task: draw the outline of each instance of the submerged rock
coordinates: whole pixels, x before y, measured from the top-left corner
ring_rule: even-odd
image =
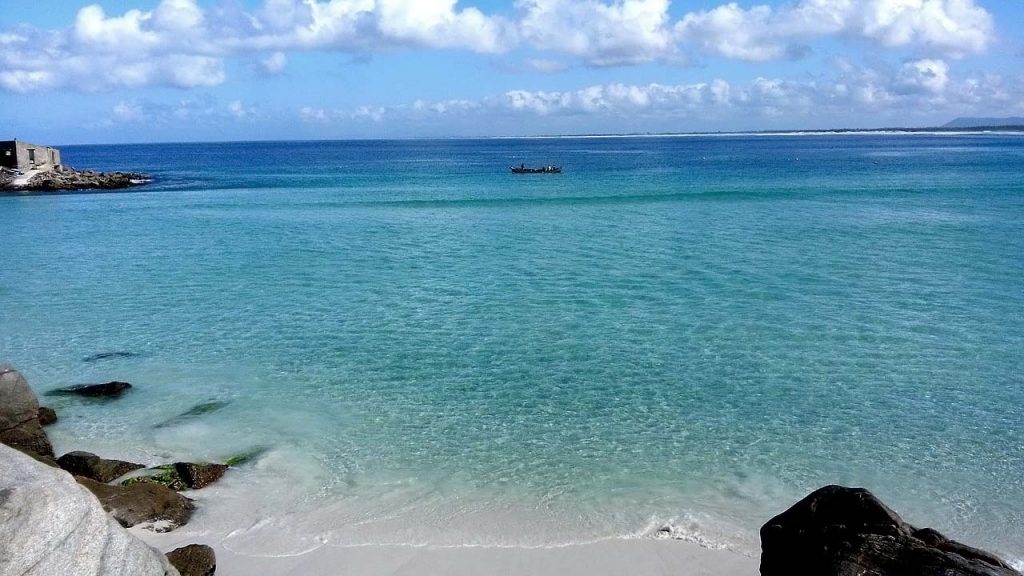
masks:
[[[226,465],[230,467],[235,467],[242,466],[249,463],[254,462],[269,450],[267,447],[257,447],[246,452],[238,454],[228,458],[225,462]]]
[[[132,385],[126,382],[114,381],[101,384],[77,385],[49,391],[45,394],[49,396],[70,395],[75,395],[87,397],[102,397],[107,398],[120,396],[124,392],[132,388]]]
[[[97,499],[79,485],[65,472],[41,465],[23,454],[0,445],[0,568],[0,573],[30,576],[62,576],[71,575],[104,576],[175,576],[179,574],[166,557],[131,535],[104,511]]]
[[[164,486],[155,483],[141,482],[126,486],[104,484],[84,477],[76,477],[77,481],[95,495],[103,507],[125,528],[145,523],[152,523],[156,532],[167,532],[187,523],[194,509],[193,501]]]
[[[155,428],[162,428],[179,424],[198,417],[220,410],[228,405],[229,401],[211,401],[198,404],[178,415],[156,425]]]
[[[56,460],[61,468],[75,476],[80,476],[104,483],[110,482],[132,471],[144,468],[144,465],[113,459],[104,459],[92,453],[81,451],[76,451],[65,454]]]
[[[39,407],[37,398],[22,375],[12,365],[0,365],[0,442],[9,446],[38,457],[53,458],[53,450],[39,419]]]
[[[166,556],[170,563],[180,572],[181,576],[212,576],[216,570],[216,558],[213,549],[208,545],[191,544],[168,552]]]
[[[38,420],[42,426],[47,426],[57,422],[58,418],[56,412],[52,408],[40,406],[37,413]]]
[[[796,574],[813,574],[835,576],[1021,576],[993,554],[947,539],[933,529],[916,529],[905,522],[867,490],[832,485],[818,489],[783,513],[768,521],[760,530],[762,545],[761,576],[790,576]]]
[[[128,351],[115,351],[111,352],[104,352],[85,357],[81,360],[84,362],[93,362],[103,360],[121,358],[133,358],[141,355],[137,353]]]

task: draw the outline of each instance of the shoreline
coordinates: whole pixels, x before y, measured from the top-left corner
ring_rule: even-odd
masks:
[[[193,542],[213,547],[218,560],[217,575],[240,576],[257,573],[276,574],[300,573],[315,576],[349,573],[370,576],[400,574],[435,575],[465,575],[494,574],[552,576],[617,576],[622,574],[692,576],[751,576],[758,573],[758,553],[750,554],[706,540],[700,536],[657,536],[657,530],[592,538],[586,537],[577,542],[505,544],[475,543],[418,543],[332,541],[331,529],[347,531],[346,520],[341,520],[337,527],[325,526],[314,510],[290,510],[274,505],[272,495],[281,485],[262,486],[257,477],[267,473],[250,469],[231,472],[215,484],[204,489],[181,493],[195,501],[196,509],[188,523],[167,532],[157,532],[142,525],[129,528],[129,532],[153,548],[166,552]],[[145,461],[148,450],[138,445],[118,445],[78,438],[63,431],[51,431],[57,452],[79,449],[98,452],[109,458],[125,458]],[[501,526],[510,518],[494,518],[494,526]]]
[[[125,488],[69,465],[66,455],[54,460],[77,437],[63,433],[56,451],[42,428],[60,421],[52,409],[40,407],[26,382],[13,367],[4,373],[13,408],[25,406],[33,417],[5,430],[7,440],[41,461],[73,475],[80,486],[58,473],[59,479],[99,502],[130,534],[149,547],[161,562],[207,562],[204,574],[213,574],[219,562],[227,576],[257,573],[327,575],[343,571],[365,575],[471,575],[491,573],[549,576],[658,575],[725,576],[778,576],[796,573],[845,573],[852,569],[881,574],[899,573],[900,567],[926,567],[921,574],[946,574],[1018,576],[1019,560],[1004,558],[948,539],[934,529],[911,526],[867,490],[827,484],[761,525],[759,554],[745,554],[725,547],[705,546],[702,541],[676,538],[672,523],[632,537],[616,537],[563,545],[494,545],[469,543],[475,532],[459,525],[468,542],[408,544],[373,541],[396,531],[376,533],[370,527],[383,520],[385,524],[398,519],[371,506],[362,523],[330,505],[288,510],[266,490],[273,487],[253,481],[257,474],[236,473],[218,482],[228,466],[210,480],[169,488],[156,486],[187,505],[184,517],[152,516],[140,520],[132,505],[108,500],[112,489],[126,496]],[[132,385],[122,382],[64,388],[57,391],[92,397],[117,397]],[[505,532],[509,525],[489,513],[484,517],[483,532]],[[427,530],[428,539],[458,516],[434,509],[444,522]],[[43,528],[43,540],[54,530],[68,530],[68,522]],[[14,514],[28,515],[27,506],[18,503]],[[112,452],[126,450],[126,444],[118,441]],[[114,480],[125,477],[124,471],[113,473]],[[370,541],[352,543],[369,533]],[[270,474],[287,483],[291,478]],[[7,414],[5,422],[21,416]],[[108,460],[140,468],[145,466]],[[215,482],[214,488],[196,492]],[[143,509],[152,504],[138,501]],[[258,467],[262,459],[250,461]]]
[[[218,574],[240,576],[257,573],[278,574],[300,573],[315,576],[347,573],[374,576],[409,574],[424,575],[468,575],[491,574],[557,576],[673,575],[682,576],[752,576],[758,574],[758,559],[728,550],[712,550],[691,542],[649,539],[612,539],[595,542],[551,547],[393,545],[383,544],[337,545],[326,542],[308,551],[286,555],[253,555],[237,553],[212,535],[203,531],[203,514],[188,525],[168,534],[134,529],[130,531],[151,546],[164,550],[173,549],[189,541],[200,541],[214,548],[219,561]]]

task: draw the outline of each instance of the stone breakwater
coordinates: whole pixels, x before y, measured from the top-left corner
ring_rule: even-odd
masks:
[[[98,172],[90,170],[80,171],[65,166],[57,169],[24,174],[13,170],[0,168],[0,191],[9,192],[49,192],[83,190],[113,190],[140,186],[149,182],[153,179],[145,174],[130,172]]]

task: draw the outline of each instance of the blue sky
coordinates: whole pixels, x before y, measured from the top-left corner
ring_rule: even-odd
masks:
[[[1024,2],[1013,0],[815,0],[762,1],[597,0],[50,0],[46,3],[0,0],[0,137],[63,144],[76,143],[467,136],[786,129],[939,125],[956,116],[1024,116]]]

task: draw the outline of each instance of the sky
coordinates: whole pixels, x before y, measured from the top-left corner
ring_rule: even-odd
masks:
[[[503,136],[937,126],[959,116],[1024,116],[1024,0],[69,0],[0,0],[0,138],[53,144],[314,139]]]

